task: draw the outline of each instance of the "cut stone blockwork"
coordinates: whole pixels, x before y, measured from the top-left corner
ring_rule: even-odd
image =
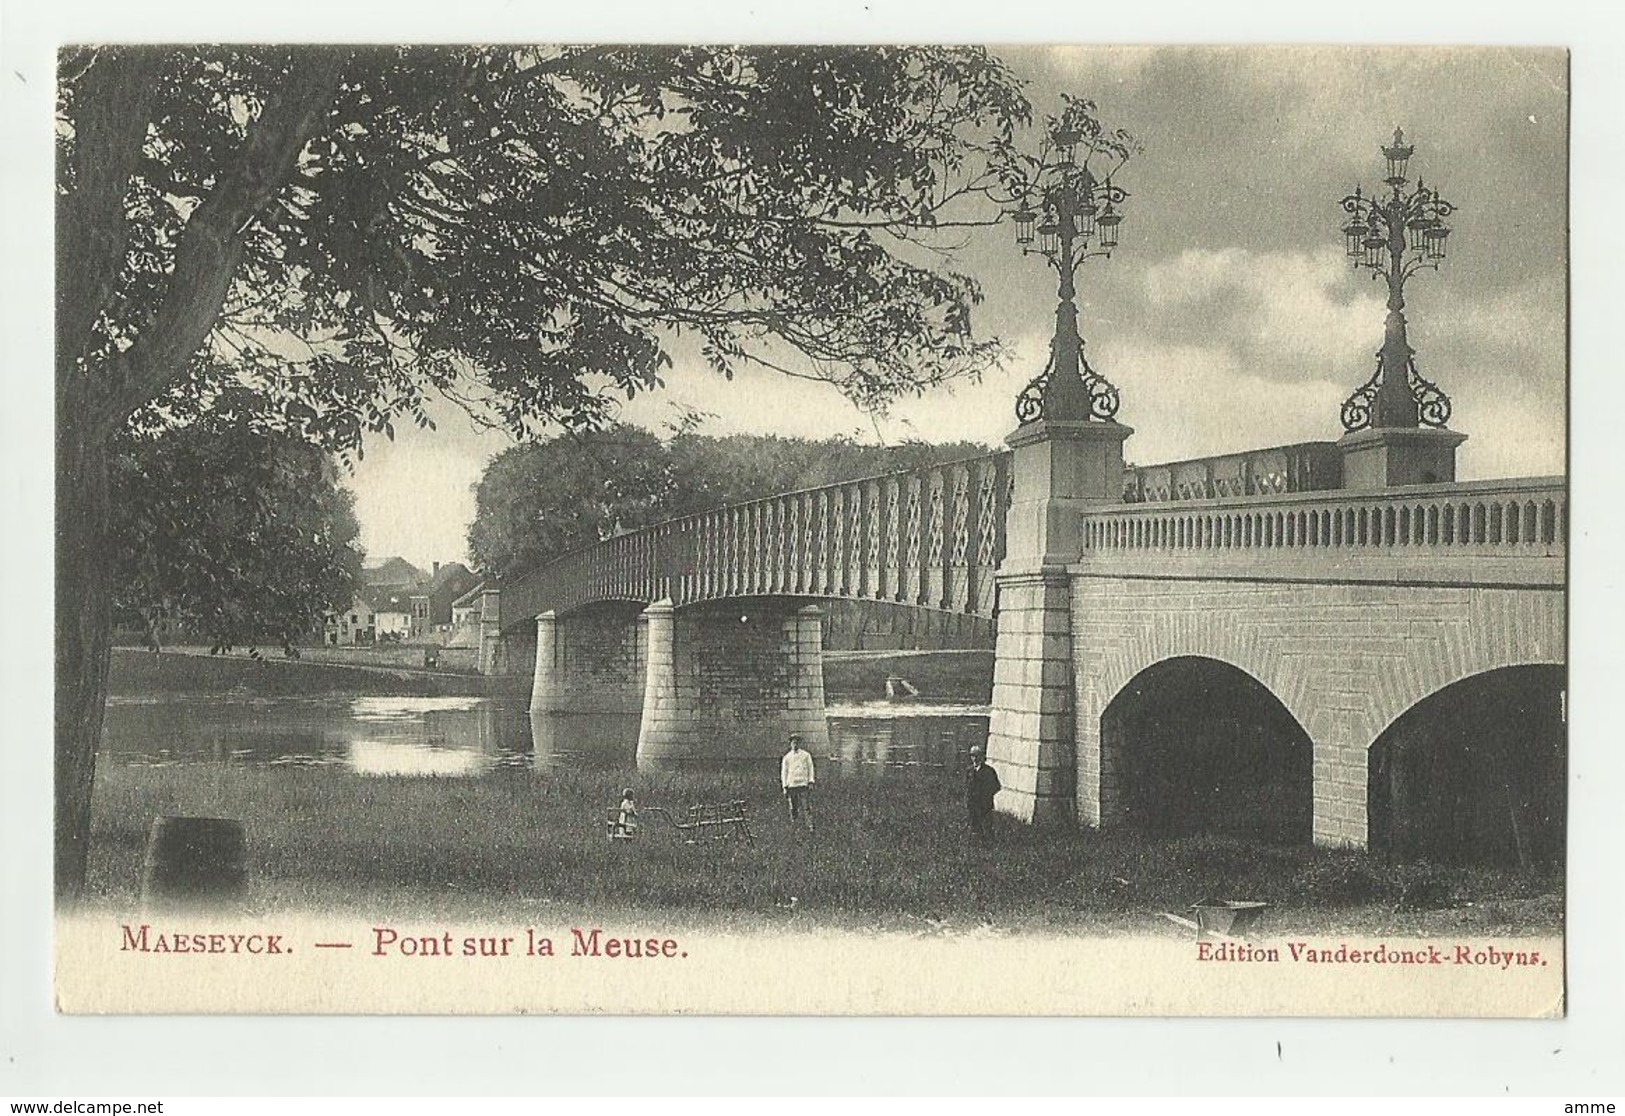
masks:
[[[754,602],[728,609],[714,608],[678,611],[668,599],[651,604],[643,615],[647,625],[647,658],[638,749],[639,765],[777,757],[791,732],[800,734],[808,748],[825,755],[828,743],[823,684],[821,610],[811,605],[788,613]]]
[[[1013,491],[1007,521],[1005,558],[997,576],[999,607],[992,706],[990,711],[988,759],[1002,779],[996,809],[1034,823],[1071,820],[1076,792],[1071,586],[1066,566],[1079,553],[1082,510],[1120,501],[1123,475],[1122,445],[1133,430],[1115,423],[1035,421],[1011,434]]]
[[[1367,845],[1367,751],[1384,729],[1417,703],[1462,679],[1507,666],[1563,663],[1565,651],[1564,595],[1561,591],[1439,585],[1250,583],[1193,577],[1181,580],[1079,574],[1072,582],[1072,653],[1078,681],[1077,752],[1077,814],[1086,825],[1110,826],[1117,820],[1120,797],[1111,750],[1102,746],[1101,716],[1114,697],[1144,669],[1178,656],[1201,656],[1233,665],[1257,679],[1292,713],[1314,744],[1314,839],[1318,845]]]
[[[1467,435],[1449,430],[1416,427],[1363,429],[1346,435],[1337,443],[1343,454],[1343,488],[1350,490],[1377,490],[1400,486],[1454,482],[1456,478],[1455,458],[1458,447],[1467,440]]]
[[[533,714],[638,713],[642,707],[646,669],[646,627],[636,612],[629,612],[626,605],[616,605],[561,617],[549,611],[537,617],[537,643],[530,709]]]
[[[1003,786],[996,803],[999,809],[1027,821],[1042,822],[1071,819],[1075,792],[1073,728],[1073,668],[1070,632],[1070,579],[1064,570],[1052,569],[999,575],[1001,608],[995,657],[994,698],[990,714],[988,753]]]

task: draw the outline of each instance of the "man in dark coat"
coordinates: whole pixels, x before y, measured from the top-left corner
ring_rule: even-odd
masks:
[[[994,799],[1001,786],[998,776],[992,767],[986,763],[983,746],[973,746],[970,755],[970,764],[966,777],[966,802],[970,827],[973,833],[979,837],[987,835],[994,806]]]

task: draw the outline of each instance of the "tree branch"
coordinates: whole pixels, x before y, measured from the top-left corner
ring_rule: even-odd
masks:
[[[193,212],[177,249],[169,290],[151,324],[138,335],[133,345],[112,360],[112,390],[93,418],[92,433],[101,440],[112,436],[139,409],[184,370],[188,358],[201,346],[218,319],[228,289],[244,253],[246,229],[294,173],[300,152],[326,121],[347,54],[334,48],[300,51],[292,61],[285,81],[251,128],[238,165],[223,173],[214,191]]]
[[[59,386],[81,358],[97,319],[111,300],[132,228],[126,220],[125,201],[133,172],[141,161],[151,105],[165,53],[153,48],[106,48],[97,51],[72,87],[73,113],[72,153],[62,170],[71,170],[73,188],[60,197],[56,236],[57,256],[56,360]]]

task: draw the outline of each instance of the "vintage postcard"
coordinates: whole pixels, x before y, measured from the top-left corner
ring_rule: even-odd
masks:
[[[55,1002],[62,1013],[617,1013],[1558,1017],[1564,1015],[1568,746],[1568,60],[1555,48],[1082,46],[222,45],[78,43],[57,56]]]

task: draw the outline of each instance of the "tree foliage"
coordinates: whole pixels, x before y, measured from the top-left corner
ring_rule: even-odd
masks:
[[[271,644],[290,650],[327,612],[347,608],[359,583],[361,560],[352,494],[339,484],[330,454],[289,435],[255,430],[245,424],[204,421],[176,430],[124,436],[111,481],[116,561],[115,617],[143,629],[156,649],[161,621],[175,622],[219,648]]]
[[[652,433],[619,424],[601,429],[513,447],[494,457],[475,486],[476,514],[468,533],[469,553],[477,570],[487,576],[508,576],[625,529],[636,529],[674,516],[675,472],[669,451]]]
[[[671,441],[677,484],[683,494],[680,514],[691,514],[730,504],[803,489],[911,469],[986,454],[987,447],[973,441],[941,444],[911,441],[885,446],[859,443],[846,438],[813,440],[773,436],[737,435],[714,437],[685,432]]]
[[[608,400],[655,385],[679,334],[724,374],[748,360],[831,381],[865,404],[988,367],[997,351],[970,331],[977,284],[900,245],[953,223],[963,201],[994,186],[1001,149],[1028,108],[1004,67],[978,49],[577,48],[139,51],[71,53],[63,58],[60,190],[69,213],[99,177],[80,149],[103,133],[106,89],[119,66],[142,68],[146,132],[129,162],[120,228],[128,247],[71,348],[82,364],[132,381],[109,400],[115,412],[150,406],[204,408],[225,383],[249,383],[310,436],[348,447],[404,415],[422,423],[424,392],[439,387],[520,433],[546,418],[577,426],[603,418]],[[198,304],[199,343],[154,367],[148,334],[199,266],[190,249],[235,255],[235,265]]]
[[[469,529],[469,549],[477,567],[488,576],[510,577],[617,533],[751,499],[973,456],[987,451],[976,443],[864,445],[844,439],[818,440],[746,435],[712,437],[686,432],[665,442],[636,427],[618,425],[586,434],[570,434],[513,447],[491,460],[476,487],[476,516]]]

